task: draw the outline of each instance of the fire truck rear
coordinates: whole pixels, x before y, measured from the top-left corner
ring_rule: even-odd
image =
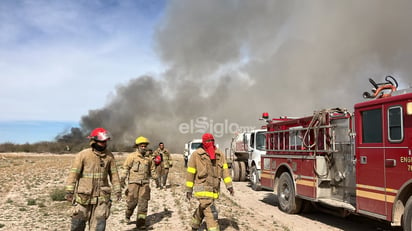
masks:
[[[261,156],[261,187],[269,189],[273,189],[277,194],[280,209],[287,213],[299,213],[305,206],[314,205],[324,208],[333,208],[343,215],[352,213],[364,215],[391,222],[395,226],[402,226],[404,230],[411,231],[412,220],[412,90],[396,91],[397,81],[390,76],[386,76],[386,82],[377,84],[371,78],[370,81],[374,87],[372,94],[365,92],[364,97],[373,99],[362,103],[354,104],[354,113],[338,108],[318,111],[310,116],[276,122],[267,118],[266,155]]]

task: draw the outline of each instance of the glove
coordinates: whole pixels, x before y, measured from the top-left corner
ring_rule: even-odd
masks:
[[[234,196],[234,191],[233,187],[229,187],[231,188],[228,188],[229,193],[230,191],[231,196]]]
[[[121,192],[117,192],[119,193],[116,193],[116,197],[117,201],[121,201],[122,197],[122,193]]]
[[[66,193],[65,198],[68,202],[72,203],[73,202],[74,194],[72,193]]]
[[[190,201],[192,197],[192,192],[186,192],[186,199]]]

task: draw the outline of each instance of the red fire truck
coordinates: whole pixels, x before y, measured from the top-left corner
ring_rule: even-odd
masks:
[[[395,226],[402,226],[404,230],[411,231],[412,217],[412,90],[396,91],[397,83],[393,77],[387,76],[384,83],[378,83],[369,79],[374,88],[371,93],[365,92],[364,97],[373,99],[353,105],[355,112],[351,113],[344,109],[337,108],[318,111],[310,116],[277,121],[264,118],[267,122],[266,147],[266,154],[261,156],[261,187],[276,191],[281,211],[288,213],[298,213],[307,205],[314,205],[324,207],[333,208],[347,214],[354,213],[368,216],[391,222]]]

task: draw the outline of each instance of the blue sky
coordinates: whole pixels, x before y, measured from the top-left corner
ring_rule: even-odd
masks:
[[[0,4],[0,105],[2,111],[0,115],[0,143],[7,142],[23,143],[41,141],[51,139],[69,126],[78,124],[80,118],[91,110],[103,107],[111,94],[115,92],[116,86],[127,84],[130,79],[146,74],[155,75],[164,69],[156,55],[152,38],[156,24],[161,19],[165,6],[165,1],[149,0],[81,0],[77,1],[67,0],[26,0],[2,0]]]
[[[42,141],[49,141],[54,140],[55,136],[64,132],[68,132],[73,126],[78,126],[77,122],[65,121],[27,121],[0,121],[0,131],[1,143],[7,142],[18,143],[30,143]]]
[[[172,129],[165,132],[165,122],[170,127],[192,120],[193,114],[187,111],[188,103],[192,102],[194,107],[202,104],[198,113],[216,121],[230,120],[240,124],[250,125],[261,112],[267,111],[274,116],[292,116],[305,115],[319,109],[337,107],[353,108],[353,104],[362,100],[362,92],[370,90],[369,77],[381,83],[386,75],[394,75],[403,88],[412,85],[410,60],[412,55],[410,16],[411,3],[407,1],[336,1],[318,0],[308,3],[300,1],[254,1],[128,0],[0,0],[0,119],[0,143],[8,141],[20,143],[41,141],[52,138],[73,124],[77,125],[83,116],[99,123],[99,118],[105,118],[105,125],[124,142],[132,141],[137,133],[150,133],[165,141],[176,141],[176,132]],[[172,117],[166,113],[156,117],[145,116],[157,112],[160,107],[170,109]],[[243,110],[239,103],[254,104],[254,110]],[[211,105],[219,105],[219,110],[208,111]],[[189,96],[201,96],[202,101],[191,100]],[[114,113],[92,113],[104,109]],[[151,95],[156,89],[163,94]],[[229,91],[237,88],[243,91]],[[157,107],[143,107],[147,104]]]

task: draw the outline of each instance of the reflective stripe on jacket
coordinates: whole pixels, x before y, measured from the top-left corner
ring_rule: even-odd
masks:
[[[216,156],[216,161],[210,160],[209,156],[203,148],[199,148],[195,151],[194,151],[189,160],[188,165],[186,176],[186,192],[194,192],[194,196],[198,198],[212,198],[216,199],[219,197],[220,187],[220,181],[222,178],[227,188],[232,187],[232,181],[226,160],[224,154],[218,149],[215,150]]]

